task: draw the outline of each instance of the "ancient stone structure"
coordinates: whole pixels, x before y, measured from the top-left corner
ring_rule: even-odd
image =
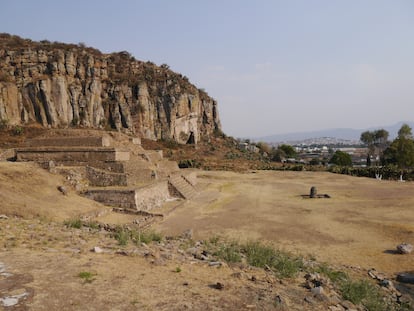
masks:
[[[28,140],[25,147],[16,149],[16,161],[26,161],[35,162],[55,173],[60,173],[66,176],[68,180],[73,181],[72,185],[85,196],[109,206],[131,210],[148,211],[159,206],[169,198],[174,197],[189,199],[195,195],[196,176],[194,172],[186,173],[179,169],[177,163],[163,159],[162,152],[144,150],[137,140],[120,133],[106,133],[102,131],[95,131],[93,136],[87,135],[81,130],[57,130],[49,132],[50,137]],[[66,136],[76,133],[80,136]]]
[[[157,66],[152,63],[135,60],[128,52],[104,54],[97,50],[79,45],[33,41],[6,34],[0,34],[0,120],[13,125],[18,125],[36,122],[46,127],[57,128],[80,127],[95,128],[110,128],[135,134],[141,137],[152,139],[170,139],[180,143],[196,143],[202,139],[206,139],[221,128],[216,101],[190,83],[187,78],[170,70],[167,65]]]

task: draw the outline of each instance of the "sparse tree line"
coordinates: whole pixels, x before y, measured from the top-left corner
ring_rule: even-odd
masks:
[[[338,150],[334,152],[330,149],[329,156],[323,164],[328,163],[333,165],[328,170],[337,173],[348,174],[357,176],[374,177],[378,175],[385,179],[397,179],[404,176],[404,179],[414,180],[414,140],[412,130],[409,125],[403,124],[398,132],[398,136],[392,141],[389,140],[389,133],[384,129],[380,129],[361,133],[360,140],[366,146],[368,150],[367,154],[366,167],[352,167],[352,160],[351,155],[345,152]],[[297,157],[297,153],[294,147],[284,144],[275,147],[271,147],[267,144],[263,142],[254,144],[268,160],[276,162],[283,162],[287,159],[293,159]],[[316,165],[321,163],[320,159],[313,159],[308,163],[311,165]],[[247,139],[245,142],[250,143]]]
[[[398,132],[397,137],[391,141],[388,140],[389,134],[386,130],[382,129],[371,131],[366,131],[362,133],[360,139],[368,148],[367,161],[367,167],[353,167],[350,165],[340,165],[336,167],[331,167],[330,171],[337,173],[367,177],[390,179],[397,179],[414,180],[414,141],[411,127],[404,123]],[[374,164],[371,159],[379,159]]]
[[[361,134],[361,141],[368,147],[367,164],[368,167],[372,165],[370,159],[373,157],[379,157],[381,166],[386,166],[393,165],[402,170],[410,169],[414,167],[414,142],[411,127],[404,123],[398,132],[398,136],[392,141],[388,141],[389,134],[386,130],[382,129],[374,131],[366,131]]]

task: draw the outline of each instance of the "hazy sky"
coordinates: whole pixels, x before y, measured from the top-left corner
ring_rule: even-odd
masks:
[[[159,65],[164,63],[186,76],[199,88],[203,88],[218,101],[223,128],[227,134],[238,137],[256,136],[339,127],[363,128],[386,125],[414,118],[414,1],[410,0],[225,0],[69,0],[1,0],[0,31],[32,39],[77,43],[82,42],[106,52],[127,50],[138,59],[152,61]]]

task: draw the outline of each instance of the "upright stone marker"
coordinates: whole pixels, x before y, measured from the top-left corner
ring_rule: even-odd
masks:
[[[317,194],[317,190],[316,187],[312,186],[310,190],[310,198],[315,198]]]

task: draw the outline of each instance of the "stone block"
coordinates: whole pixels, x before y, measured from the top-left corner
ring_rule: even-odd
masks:
[[[93,186],[105,187],[110,186],[127,186],[127,178],[126,174],[122,173],[114,173],[103,170],[98,169],[88,166],[86,168],[86,177],[88,180],[90,185]]]

